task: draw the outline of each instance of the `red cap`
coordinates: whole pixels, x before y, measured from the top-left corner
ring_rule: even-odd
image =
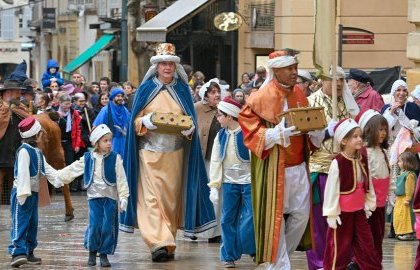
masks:
[[[24,132],[28,131],[34,126],[35,122],[36,121],[34,117],[30,117],[23,119],[18,125],[19,130],[23,133]]]
[[[225,97],[223,100],[223,101],[231,104],[238,107],[240,110],[242,106],[241,105],[241,104],[237,102],[237,101],[230,97]]]
[[[344,118],[342,119],[336,124],[334,128],[334,132],[335,132],[339,125],[346,121],[347,120],[349,120],[349,118]]]

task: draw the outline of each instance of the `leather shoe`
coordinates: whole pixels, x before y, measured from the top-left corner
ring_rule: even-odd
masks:
[[[152,261],[155,262],[164,262],[168,260],[168,252],[166,248],[164,247],[161,248],[153,252],[152,253]]]

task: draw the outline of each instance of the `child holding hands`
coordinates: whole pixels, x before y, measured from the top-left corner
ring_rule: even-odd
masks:
[[[327,217],[328,228],[326,239],[326,248],[324,258],[324,269],[328,270],[333,269],[346,269],[351,259],[352,251],[357,265],[362,269],[382,269],[381,263],[375,251],[372,235],[368,223],[368,219],[372,214],[376,207],[376,199],[371,179],[368,174],[368,162],[366,156],[360,154],[359,150],[363,147],[362,132],[357,123],[351,119],[343,119],[336,125],[334,138],[340,146],[340,152],[333,160],[330,167],[326,184],[323,209],[323,215]]]
[[[11,267],[19,267],[25,263],[32,264],[41,264],[42,259],[34,256],[34,250],[37,246],[38,210],[38,196],[40,175],[42,174],[46,176],[49,182],[57,188],[61,187],[62,183],[56,180],[55,171],[46,161],[41,151],[37,146],[41,135],[41,125],[35,118],[30,117],[21,121],[18,126],[23,144],[17,149],[14,170],[14,177],[13,188],[11,191],[11,243],[7,249],[12,256]]]
[[[111,151],[112,141],[112,134],[109,128],[104,124],[100,124],[92,132],[90,136],[91,143],[94,148],[93,152],[86,152],[83,157],[58,172],[59,179],[64,183],[68,184],[77,177],[83,174],[84,187],[87,188],[87,192],[89,213],[89,222],[84,241],[85,248],[89,250],[88,266],[92,266],[96,265],[96,254],[100,253],[100,264],[103,268],[112,266],[108,261],[107,254],[114,254],[117,244],[118,232],[118,208],[122,211],[126,211],[129,191],[121,157],[116,152]]]
[[[222,239],[221,252],[221,260],[225,262],[225,268],[235,268],[235,261],[240,259],[242,254],[255,255],[255,247],[251,191],[250,155],[248,150],[243,143],[243,135],[237,119],[241,106],[238,102],[229,97],[218,103],[217,120],[220,122],[222,129],[220,129],[214,141],[212,152],[209,174],[210,199],[214,205],[219,203],[218,190],[222,189],[222,196],[223,200],[222,205],[221,228]]]

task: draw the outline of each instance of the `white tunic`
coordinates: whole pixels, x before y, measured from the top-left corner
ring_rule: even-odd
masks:
[[[102,164],[104,155],[93,152],[93,155],[95,159],[94,173],[93,177],[93,181],[90,187],[88,188],[87,193],[88,200],[96,198],[104,198],[104,197],[116,200],[122,198],[127,199],[129,195],[129,191],[125,173],[123,166],[123,162],[119,154],[117,156],[115,165],[116,177],[117,178],[116,185],[117,188],[110,186],[103,181],[102,172]],[[74,162],[68,166],[58,171],[58,177],[65,185],[71,182],[77,177],[84,174],[84,166],[85,168],[84,156],[78,160]]]
[[[223,183],[240,184],[251,184],[250,161],[245,162],[237,157],[235,149],[235,134],[241,130],[239,126],[236,130],[228,130],[230,135],[228,140],[225,159],[222,161],[220,158],[220,143],[217,135],[215,138],[212,151],[210,167],[209,174],[210,181],[208,185],[211,188],[220,188],[222,181]]]
[[[28,151],[23,147],[18,153],[18,158],[17,156],[18,164],[18,173],[12,185],[17,189],[17,197],[23,199],[31,196],[31,191],[38,192],[39,190],[39,174],[31,179],[29,167],[30,165],[30,157]],[[61,185],[60,181],[56,177],[56,170],[49,165],[46,161],[44,156],[42,156],[44,161],[45,173],[46,178],[50,183],[56,187],[60,187]]]

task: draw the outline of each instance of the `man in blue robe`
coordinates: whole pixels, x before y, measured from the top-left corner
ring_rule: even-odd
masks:
[[[153,261],[162,262],[173,259],[176,246],[176,233],[178,229],[183,229],[186,235],[191,237],[216,226],[214,211],[209,198],[208,178],[206,172],[198,135],[195,131],[197,124],[196,116],[186,74],[179,62],[179,57],[175,55],[175,47],[167,42],[157,46],[157,55],[152,57],[150,61],[152,65],[135,95],[127,137],[124,160],[124,165],[130,190],[130,195],[126,212],[121,214],[120,221],[120,229],[127,232],[133,232],[135,227],[140,229],[143,238],[151,252]],[[151,120],[151,115],[155,112],[192,116],[193,125],[190,129],[170,134],[161,133]]]
[[[93,128],[101,124],[105,124],[109,127],[113,134],[112,143],[112,150],[118,153],[124,158],[124,154],[125,140],[130,120],[131,114],[123,104],[124,100],[124,91],[120,88],[116,88],[111,91],[110,97],[110,102],[104,107],[101,110],[96,118],[93,123]]]

